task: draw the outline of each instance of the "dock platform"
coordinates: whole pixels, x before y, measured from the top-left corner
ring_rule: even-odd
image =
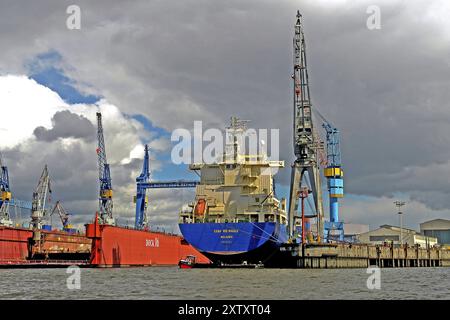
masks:
[[[0,260],[0,268],[64,268],[70,266],[89,267],[90,265],[89,260]]]
[[[300,244],[285,244],[281,246],[279,253],[265,266],[299,268],[366,268],[370,266],[377,266],[382,268],[403,267],[450,267],[450,250],[432,247],[428,248],[421,248],[418,246],[403,246],[381,245],[357,244],[306,244],[303,246]]]

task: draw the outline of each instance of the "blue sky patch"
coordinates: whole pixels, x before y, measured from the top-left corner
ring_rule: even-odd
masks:
[[[154,126],[153,124],[148,118],[141,114],[136,114],[129,117],[136,120],[142,124],[146,130],[156,133],[158,137],[165,136],[170,137],[171,133],[164,129],[159,127]]]
[[[150,167],[152,178],[152,180],[162,180],[160,181],[169,180],[178,180],[182,179],[187,180],[199,180],[198,176],[193,172],[188,169],[188,165],[183,164],[179,165],[174,164],[171,160],[171,150],[163,152],[156,152],[150,148],[151,159],[156,159],[162,163],[162,168],[156,171],[152,169],[152,165],[150,162]],[[164,137],[170,140],[171,132],[159,127],[154,126],[154,125],[145,115],[137,114],[130,117],[138,121],[143,125],[145,129],[151,132],[156,133],[156,138]],[[143,143],[148,143],[148,141],[143,141]],[[176,144],[174,142],[172,145]]]
[[[79,92],[75,87],[75,81],[74,81],[66,76],[62,68],[62,57],[57,51],[50,51],[45,53],[37,55],[31,62],[27,63],[26,67],[29,71],[29,77],[33,79],[40,84],[45,86],[58,93],[64,101],[70,104],[82,103],[87,104],[92,104],[100,100],[100,96],[90,95],[85,95]]]

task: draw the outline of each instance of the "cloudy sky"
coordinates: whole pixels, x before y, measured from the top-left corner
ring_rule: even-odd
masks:
[[[348,222],[369,224],[373,228],[385,223],[398,224],[393,201],[399,199],[406,201],[404,223],[415,229],[418,223],[431,218],[450,218],[450,4],[447,0],[363,1],[328,0],[292,1],[241,0],[237,1],[187,0],[179,1],[0,1],[0,149],[9,168],[12,190],[17,198],[29,200],[44,165],[48,164],[53,184],[53,202],[59,199],[72,214],[74,223],[83,223],[92,218],[97,205],[98,184],[96,155],[95,112],[102,111],[108,160],[111,164],[115,201],[115,214],[124,223],[133,221],[134,209],[131,201],[135,190],[134,179],[140,172],[144,144],[149,143],[152,149],[152,171],[154,179],[195,178],[184,166],[174,166],[170,160],[172,129],[181,128],[192,129],[194,120],[202,120],[205,128],[223,128],[232,114],[251,121],[251,127],[280,129],[280,158],[286,161],[287,168],[277,176],[280,197],[288,190],[289,166],[293,159],[292,134],[292,40],[296,9],[303,13],[306,36],[309,74],[313,104],[341,131],[346,190],[346,198],[342,201],[341,218]],[[192,190],[161,190],[150,192],[150,219],[156,225],[176,231],[178,209],[193,196]],[[81,26],[80,30],[67,28],[67,6],[77,4],[81,10]],[[369,30],[366,23],[370,15],[366,10],[371,5],[378,5],[381,13],[381,29]]]

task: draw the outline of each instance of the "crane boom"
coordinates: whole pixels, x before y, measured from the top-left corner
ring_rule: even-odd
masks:
[[[9,214],[9,207],[11,199],[11,192],[10,188],[9,179],[8,168],[2,164],[2,158],[0,152],[0,171],[1,169],[0,176],[0,225],[7,226],[12,226],[12,221]]]
[[[62,205],[59,199],[57,202],[56,202],[51,214],[49,215],[51,216],[56,212],[57,212],[59,216],[64,229],[65,229],[69,226],[68,221],[69,223],[69,215]]]
[[[323,222],[322,195],[319,170],[318,151],[321,147],[320,141],[317,141],[313,125],[312,111],[306,56],[306,48],[302,20],[302,16],[298,10],[297,13],[295,27],[295,34],[293,39],[294,59],[294,71],[292,76],[294,85],[294,93],[293,98],[294,102],[293,129],[294,153],[296,158],[292,167],[290,197],[289,200],[289,227],[290,237],[294,236],[295,220],[299,218],[298,209],[298,199],[303,186],[307,185],[306,177],[309,180],[314,200],[314,214],[317,218],[317,240],[321,241],[320,237],[323,233]]]
[[[96,151],[98,156],[98,160],[99,180],[100,184],[99,201],[99,207],[100,217],[101,223],[106,224],[115,224],[114,219],[112,214],[113,206],[113,202],[112,198],[113,194],[111,177],[109,164],[107,162],[105,146],[103,132],[102,120],[102,116],[100,112],[97,112],[97,126],[98,146]]]

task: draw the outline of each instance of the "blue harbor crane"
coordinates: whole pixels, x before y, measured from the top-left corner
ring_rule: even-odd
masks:
[[[343,197],[344,195],[343,173],[342,166],[340,144],[340,135],[339,130],[328,121],[325,118],[317,109],[316,112],[323,121],[322,125],[326,132],[327,165],[324,169],[324,174],[327,179],[327,185],[329,194],[330,220],[324,223],[324,236],[326,240],[336,240],[343,241],[344,239],[343,222],[339,221],[339,199]]]
[[[147,214],[148,198],[146,194],[146,189],[177,188],[191,188],[196,187],[199,183],[199,181],[178,180],[166,181],[150,181],[150,167],[149,150],[148,145],[145,145],[145,152],[143,166],[141,174],[136,178],[137,191],[135,199],[136,205],[135,228],[138,229],[144,229],[148,227],[148,218]]]
[[[100,223],[105,224],[112,225],[116,224],[112,214],[113,206],[113,194],[109,163],[108,165],[107,161],[103,132],[102,121],[102,116],[100,112],[97,112],[97,126],[98,146],[96,151],[98,156],[99,182],[100,182],[99,205]]]
[[[12,226],[13,224],[10,213],[10,207],[32,210],[32,201],[21,200],[12,197],[12,193],[10,188],[9,175],[7,166],[3,164],[1,154],[0,155],[0,210],[0,225],[5,226]]]
[[[0,176],[0,225],[7,226],[12,226],[12,221],[9,215],[9,207],[11,199],[11,192],[10,188],[9,179],[8,168],[2,164],[1,153],[0,156],[0,171],[1,169]]]
[[[147,219],[147,212],[148,198],[146,195],[146,188],[141,185],[150,182],[149,156],[148,145],[145,145],[145,152],[143,166],[141,174],[136,178],[137,187],[136,200],[136,205],[135,228],[138,229],[142,229],[146,227],[148,222]]]

